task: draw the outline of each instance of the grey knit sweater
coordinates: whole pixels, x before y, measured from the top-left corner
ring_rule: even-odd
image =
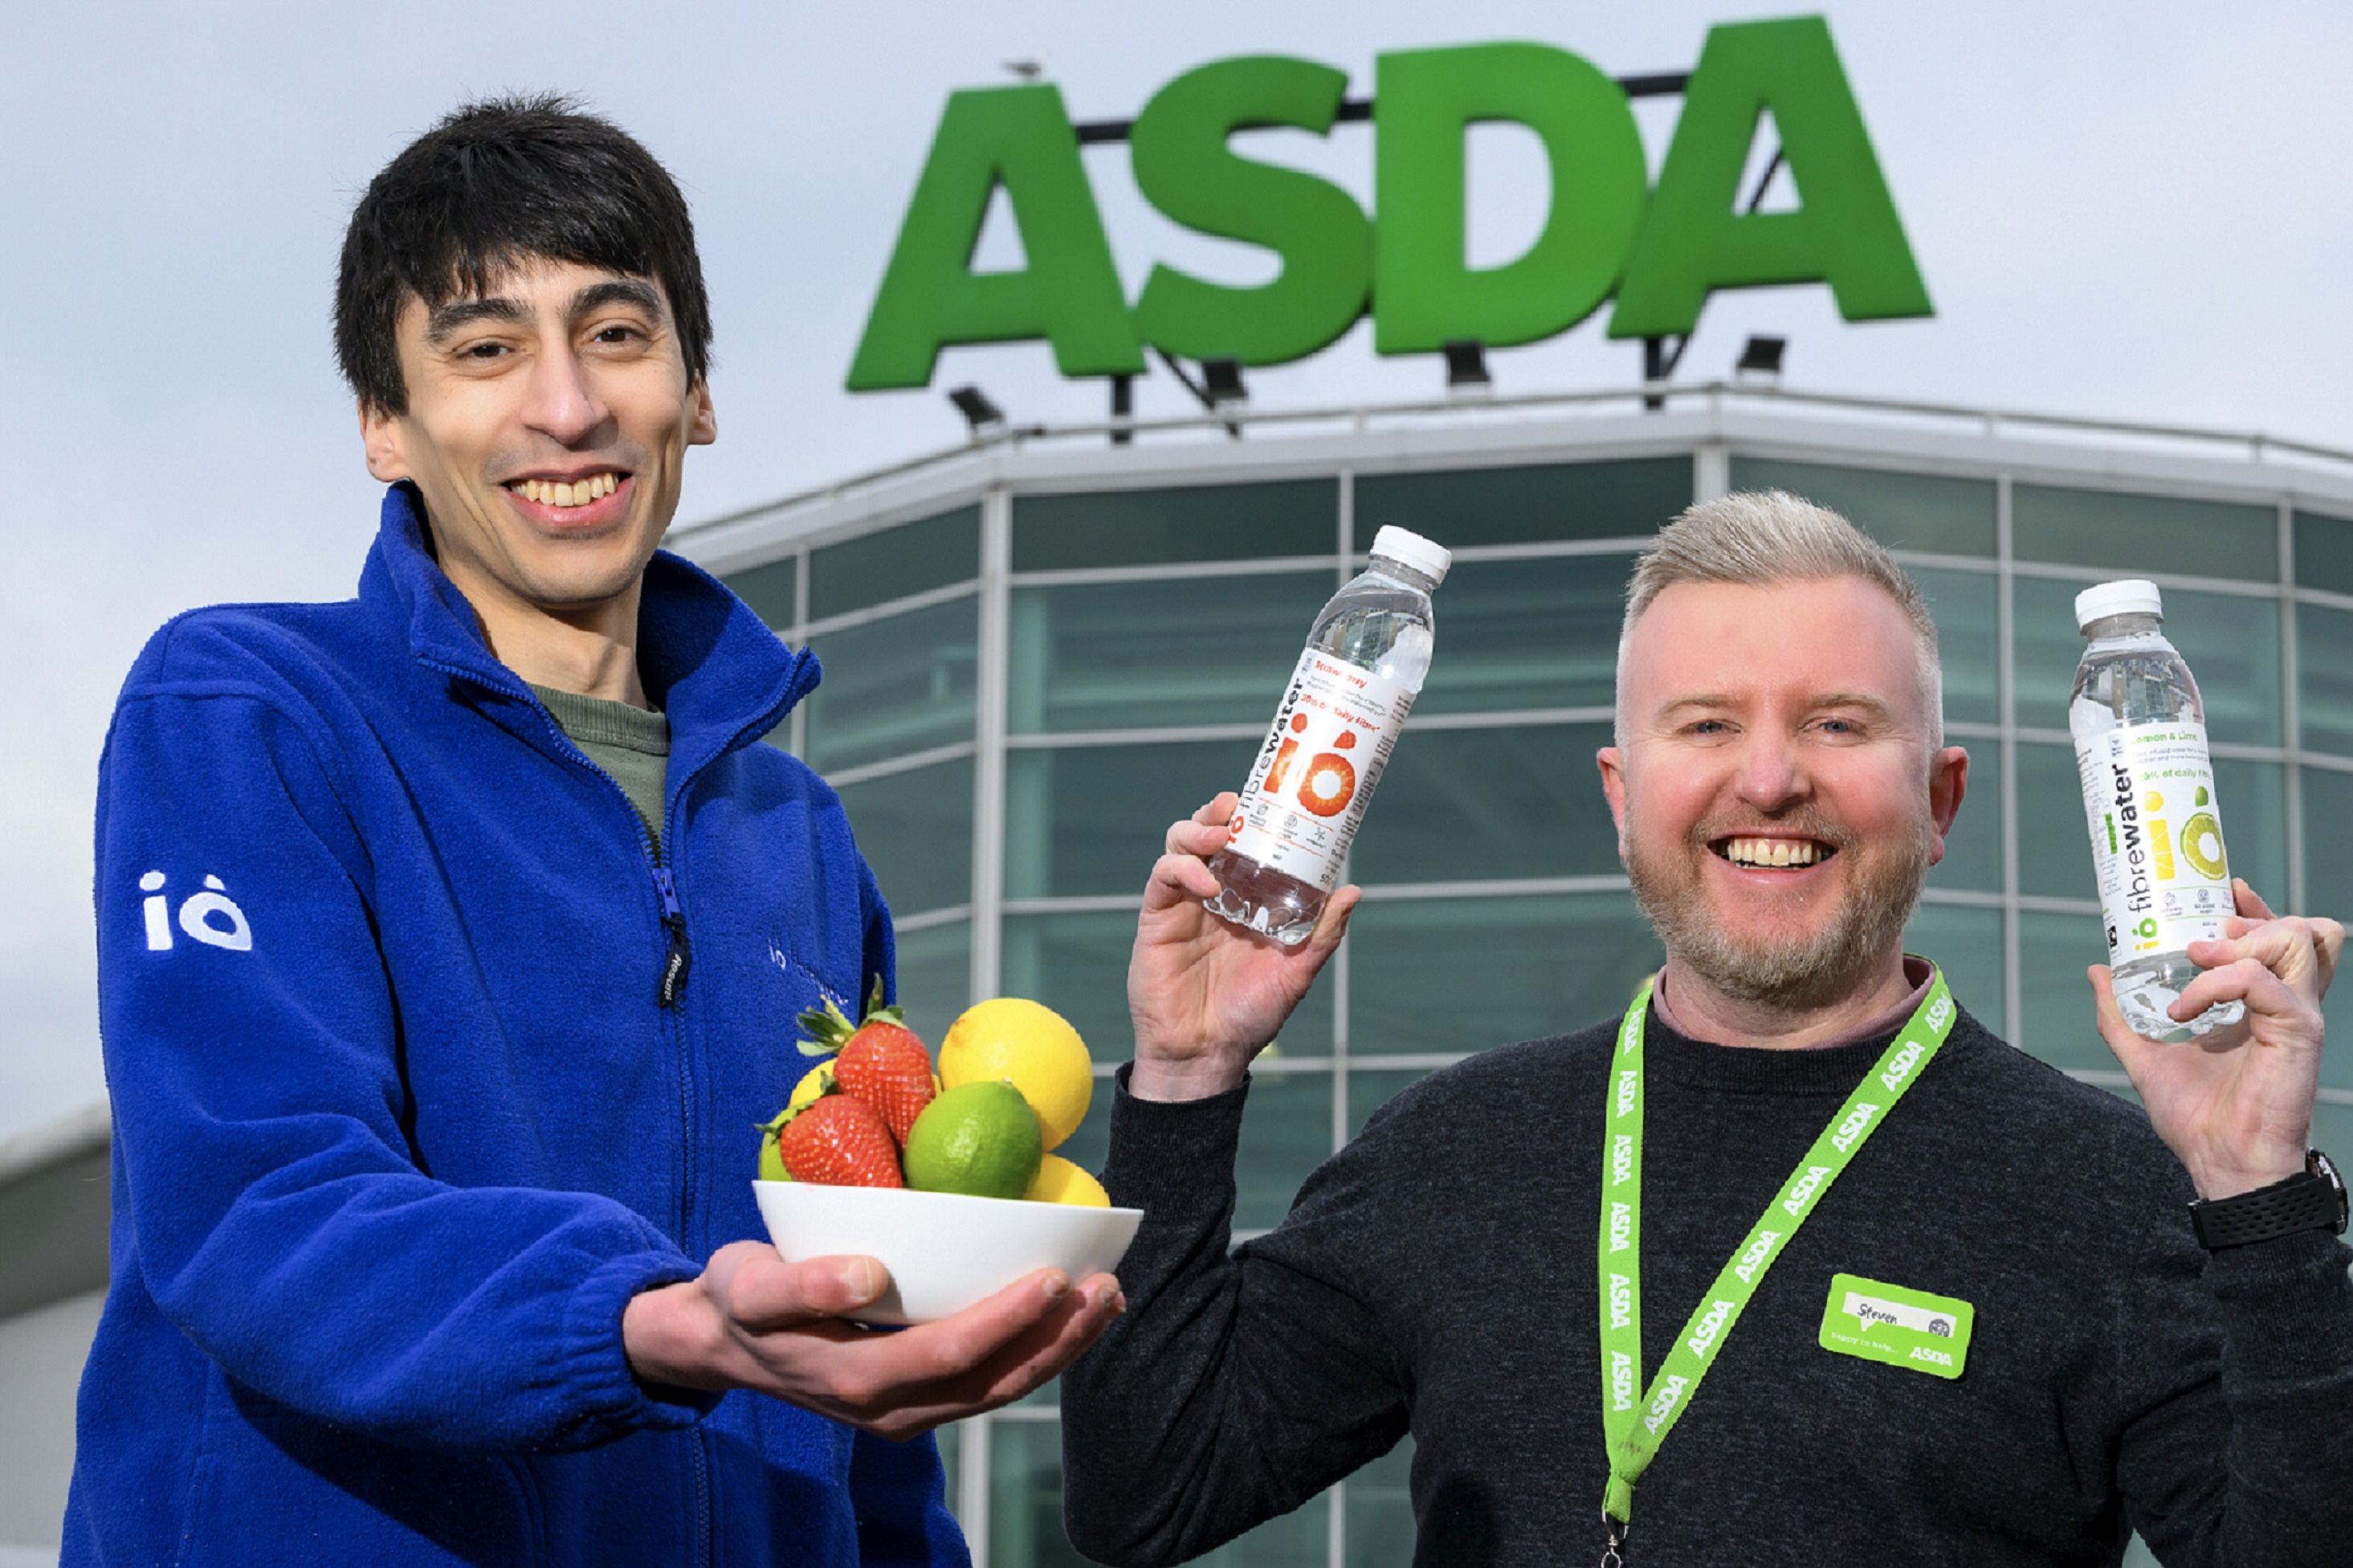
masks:
[[[1779,1256],[1636,1492],[1628,1564],[2113,1564],[2136,1527],[2169,1567],[2353,1564],[2353,1253],[2318,1231],[2207,1257],[2190,1237],[2188,1177],[2135,1108],[2016,1052],[1964,1014],[1941,1053]],[[1484,1053],[1406,1090],[1308,1182],[1282,1227],[1228,1253],[1233,1159],[1246,1090],[1178,1105],[1116,1098],[1105,1184],[1147,1216],[1120,1271],[1131,1310],[1063,1379],[1066,1526],[1081,1552],[1113,1564],[1178,1563],[1303,1502],[1413,1433],[1417,1564],[1587,1564],[1601,1555],[1604,1459],[1595,1279],[1603,1084],[1614,1023]],[[1651,1016],[1648,1037],[1642,1227],[1644,1382],[1732,1249],[1890,1037],[1798,1053],[1725,1048],[1677,1037]],[[1822,1350],[1817,1341],[1831,1276],[1841,1272],[1963,1300],[1977,1309],[1964,1376],[1950,1381]]]

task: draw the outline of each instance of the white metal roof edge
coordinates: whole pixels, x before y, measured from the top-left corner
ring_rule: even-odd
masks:
[[[44,1125],[0,1141],[0,1189],[92,1152],[106,1151],[111,1140],[111,1125],[110,1103],[101,1100]]]
[[[1667,388],[1675,400],[1659,413],[1628,408],[1640,388],[1538,398],[1245,414],[1247,438],[1235,441],[1210,417],[1134,423],[1135,444],[1110,446],[1111,426],[1022,426],[737,513],[674,527],[666,544],[720,572],[772,558],[782,546],[824,542],[966,504],[999,484],[1025,493],[1184,486],[1320,476],[1343,466],[1362,472],[1394,472],[1675,454],[1709,445],[1738,447],[1744,455],[1973,475],[2001,469],[2021,478],[2271,504],[2282,500],[2329,509],[2353,508],[2353,452],[2240,433],[1785,391],[1759,385],[1718,384]]]

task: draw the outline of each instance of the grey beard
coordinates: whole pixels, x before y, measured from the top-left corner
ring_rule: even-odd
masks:
[[[1863,867],[1837,918],[1815,935],[1792,935],[1746,945],[1736,943],[1711,919],[1696,880],[1683,865],[1652,865],[1630,847],[1637,841],[1630,822],[1625,864],[1637,904],[1660,938],[1670,958],[1727,997],[1793,1011],[1811,1011],[1838,1002],[1866,978],[1900,935],[1916,904],[1929,867],[1930,829],[1925,815],[1908,841],[1890,845]],[[1699,854],[1712,854],[1704,841],[1685,846]],[[1860,856],[1850,842],[1841,847],[1841,855]]]

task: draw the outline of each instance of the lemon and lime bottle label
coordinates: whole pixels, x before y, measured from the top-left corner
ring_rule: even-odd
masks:
[[[2216,809],[2213,775],[2204,725],[2184,720],[2118,727],[2097,735],[2079,749],[2079,769],[2111,962],[2120,966],[2144,955],[2179,952],[2193,941],[2220,939],[2233,905],[2227,859]]]
[[[1416,694],[1377,672],[1312,647],[1303,650],[1241,795],[1241,805],[1229,832],[1229,848],[1267,868],[1330,892]]]

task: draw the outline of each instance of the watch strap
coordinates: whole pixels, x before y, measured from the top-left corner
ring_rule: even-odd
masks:
[[[2341,1235],[2348,1229],[2348,1192],[2331,1162],[2317,1151],[2310,1151],[2306,1171],[2257,1189],[2224,1199],[2194,1202],[2189,1205],[2194,1231],[2200,1243],[2210,1251],[2243,1246],[2309,1229],[2327,1229]]]

